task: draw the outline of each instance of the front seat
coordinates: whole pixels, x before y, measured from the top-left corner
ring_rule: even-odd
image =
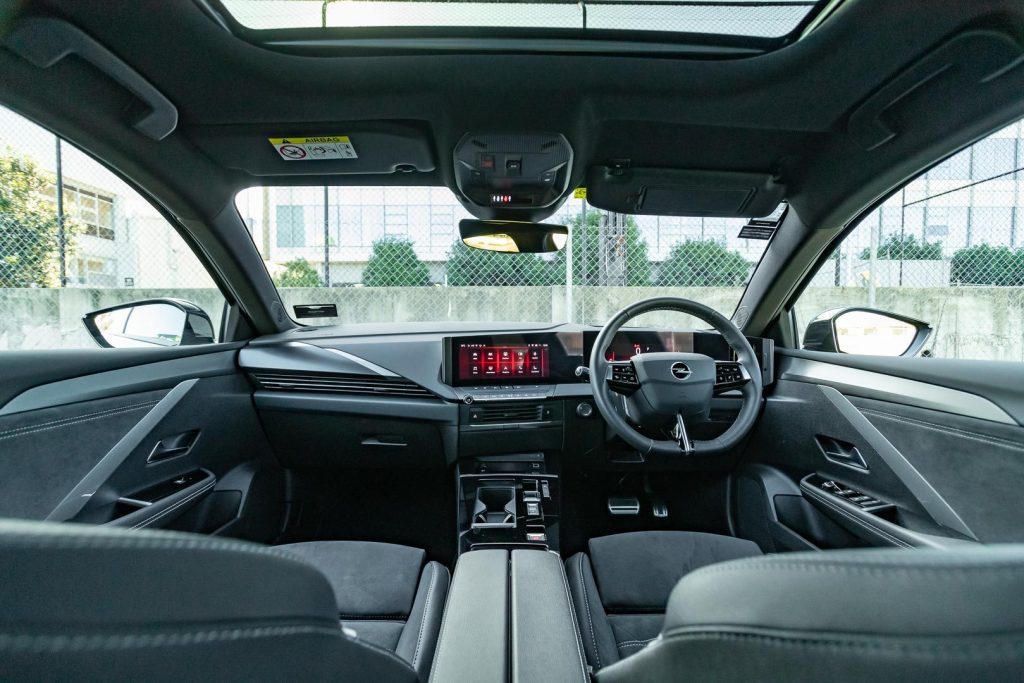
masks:
[[[889,681],[910,682],[1011,681],[1024,677],[1024,545],[986,546],[965,544],[954,550],[908,549],[845,550],[786,554],[737,560],[700,569],[686,575],[672,592],[660,636],[640,651],[598,672],[597,683],[651,681],[710,680],[726,682],[773,681]]]
[[[450,578],[447,568],[436,561],[425,562],[425,552],[421,549],[385,543],[350,541],[318,541],[277,546],[315,567],[326,576],[333,590],[342,627],[356,634],[359,639],[395,653],[412,666],[423,680],[427,680],[437,641]]]
[[[657,637],[662,628],[666,607],[672,590],[683,576],[696,569],[723,561],[760,555],[761,551],[753,542],[732,537],[696,532],[649,531],[618,534],[590,539],[589,554],[579,553],[566,560],[566,572],[588,663],[595,670],[601,669],[635,653]]]
[[[356,680],[409,681],[426,680],[447,585],[447,574],[425,565],[419,585],[421,551],[382,544],[302,544],[273,548],[232,540],[169,532],[116,530],[93,526],[2,520],[0,532],[0,680],[83,680],[139,679],[156,680]],[[402,593],[387,595],[407,578],[411,587]],[[315,566],[331,566],[330,582]],[[346,629],[339,622],[339,609],[353,612],[344,616]],[[365,614],[373,607],[385,608],[380,615]],[[401,624],[388,628],[382,622]]]

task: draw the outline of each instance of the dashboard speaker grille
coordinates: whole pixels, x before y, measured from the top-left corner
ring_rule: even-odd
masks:
[[[252,376],[261,389],[272,391],[292,391],[358,395],[385,396],[408,398],[435,398],[434,393],[405,378],[364,375],[319,374],[305,373],[255,372]]]

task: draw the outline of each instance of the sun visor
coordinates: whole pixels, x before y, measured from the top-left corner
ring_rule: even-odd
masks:
[[[643,215],[725,217],[759,217],[772,213],[785,196],[785,186],[776,182],[772,174],[659,168],[595,166],[589,169],[587,180],[587,201],[595,207],[612,212]]]
[[[419,127],[411,124],[379,122],[288,124],[249,126],[205,125],[187,127],[186,133],[197,147],[219,164],[257,176],[333,175],[356,174],[387,174],[404,171],[432,172],[436,168],[429,136]]]

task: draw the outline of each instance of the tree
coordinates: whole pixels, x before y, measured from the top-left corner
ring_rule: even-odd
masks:
[[[730,287],[743,285],[751,266],[737,251],[730,251],[714,240],[688,240],[673,246],[667,259],[662,263],[658,273],[657,282],[658,286],[715,287]]]
[[[584,227],[581,215],[574,216],[569,222],[572,240],[573,262],[573,284],[579,286],[593,286],[610,283],[602,282],[601,269],[602,244],[601,223],[603,212],[598,210],[589,210],[586,214],[586,223]],[[651,265],[649,260],[647,244],[642,238],[634,217],[625,215],[625,231],[623,243],[619,246],[625,250],[624,254],[626,267],[624,284],[628,286],[646,286],[650,284]],[[559,276],[559,285],[565,282],[566,255],[564,250],[555,257],[554,267]]]
[[[884,260],[941,260],[943,256],[941,242],[930,243],[925,241],[918,242],[914,235],[900,235],[892,234],[877,249],[877,259]],[[860,260],[868,260],[870,256],[870,251],[867,247],[860,254]]]
[[[319,274],[315,268],[305,259],[301,258],[297,258],[284,264],[284,270],[274,277],[275,284],[279,287],[319,287],[323,284]]]
[[[362,275],[363,285],[370,287],[394,287],[425,286],[430,284],[430,278],[427,266],[420,260],[415,251],[413,241],[406,236],[387,235],[374,241],[371,254]]]
[[[1024,286],[1024,247],[1013,250],[1006,246],[993,247],[987,244],[982,244],[959,250],[953,255],[951,262],[951,281],[956,284],[967,285],[1015,286]]]
[[[0,287],[59,287],[58,220],[55,204],[46,198],[44,191],[52,181],[30,159],[16,155],[9,151],[0,157]],[[69,251],[73,224],[65,220],[65,253]]]
[[[461,240],[457,240],[448,255],[446,266],[447,283],[451,286],[547,286],[561,283],[555,269],[539,255],[487,251],[466,246]]]

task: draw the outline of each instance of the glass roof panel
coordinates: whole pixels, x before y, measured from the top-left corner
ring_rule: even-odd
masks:
[[[221,0],[224,6],[241,25],[253,29],[392,27],[449,27],[567,29],[605,29],[629,31],[660,31],[771,38],[784,36],[793,31],[818,3],[811,0],[589,0],[582,2],[551,0],[543,2],[435,0]]]

